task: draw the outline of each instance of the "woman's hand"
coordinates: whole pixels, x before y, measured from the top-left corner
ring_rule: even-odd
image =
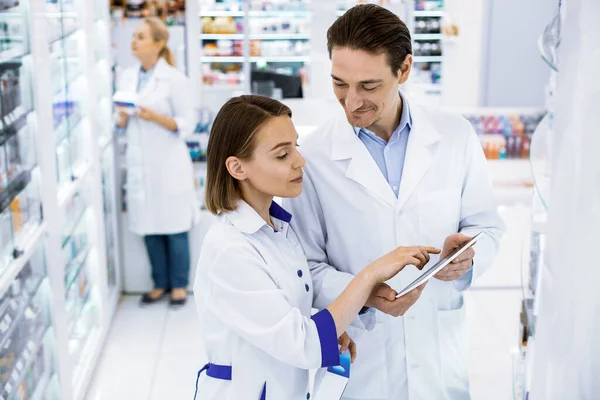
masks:
[[[339,346],[340,344],[340,354],[342,354],[349,349],[351,357],[351,362],[352,364],[355,360],[356,356],[356,345],[355,343],[345,331],[339,338],[338,341]]]
[[[129,121],[130,115],[127,113],[119,109],[116,123],[117,127],[121,128],[125,128],[127,125]]]
[[[153,110],[149,108],[141,106],[138,106],[137,109],[136,113],[137,117],[145,121],[149,121],[156,122],[158,114]]]
[[[392,278],[407,265],[414,265],[421,270],[430,260],[430,254],[439,254],[440,250],[436,248],[427,246],[412,246],[410,247],[398,247],[369,265],[370,272],[373,276],[375,283],[382,283]]]

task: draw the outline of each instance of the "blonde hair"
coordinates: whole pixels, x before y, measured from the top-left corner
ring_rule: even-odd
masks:
[[[164,45],[158,56],[164,58],[167,63],[171,66],[175,66],[175,59],[174,55],[172,51],[167,44],[169,37],[169,31],[167,27],[162,20],[156,17],[148,17],[143,20],[149,27],[153,40],[157,42],[164,41]]]

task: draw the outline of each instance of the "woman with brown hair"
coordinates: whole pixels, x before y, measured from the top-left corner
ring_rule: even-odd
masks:
[[[241,96],[229,100],[218,113],[212,128],[207,152],[208,170],[206,193],[206,203],[209,210],[219,216],[205,238],[198,265],[194,292],[202,329],[202,341],[210,362],[198,372],[197,391],[203,399],[309,399],[309,369],[339,365],[339,354],[349,348],[354,360],[355,346],[343,332],[361,310],[375,285],[388,280],[410,263],[421,268],[429,261],[429,253],[439,253],[437,249],[429,247],[400,247],[375,261],[353,279],[342,294],[326,308],[311,316],[313,289],[306,258],[290,223],[292,216],[274,201],[274,197],[297,197],[302,191],[302,168],[306,163],[296,147],[297,134],[292,122],[289,108],[275,100],[259,96]]]
[[[140,64],[125,71],[119,81],[118,89],[135,99],[135,113],[131,114],[122,108],[118,110],[117,126],[125,129],[128,141],[127,156],[127,185],[128,219],[130,230],[144,238],[152,269],[154,289],[142,297],[142,304],[156,303],[171,291],[171,305],[178,306],[185,304],[190,262],[188,234],[193,222],[196,206],[192,163],[184,138],[193,133],[195,121],[193,104],[188,79],[174,67],[174,57],[167,44],[169,32],[164,23],[157,18],[151,17],[143,20],[136,29],[131,44],[133,53]]]

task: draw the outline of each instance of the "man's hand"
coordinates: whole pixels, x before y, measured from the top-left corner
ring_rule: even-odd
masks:
[[[396,299],[397,292],[385,283],[381,283],[375,287],[365,305],[367,307],[376,309],[386,314],[396,317],[404,315],[408,309],[414,305],[420,296],[427,283],[423,284],[401,297]]]
[[[464,275],[473,265],[473,260],[475,253],[473,247],[466,250],[448,265],[435,275],[436,278],[442,281],[455,281]],[[462,234],[459,233],[446,237],[440,259],[445,257],[457,248],[470,241],[472,238]]]
[[[340,354],[342,354],[348,350],[350,351],[351,359],[352,364],[355,360],[357,352],[356,351],[356,345],[355,343],[345,331],[338,339],[338,343],[340,346]]]

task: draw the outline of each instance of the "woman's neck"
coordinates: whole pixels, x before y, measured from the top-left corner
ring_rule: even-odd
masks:
[[[157,64],[158,60],[158,58],[151,58],[153,59],[145,60],[140,60],[141,66],[144,71],[145,72],[146,72],[152,69]]]
[[[276,229],[270,215],[270,208],[273,201],[273,196],[268,195],[264,193],[260,193],[256,191],[256,189],[245,187],[245,185],[241,185],[241,196],[244,201],[251,206],[268,225],[275,229]]]

